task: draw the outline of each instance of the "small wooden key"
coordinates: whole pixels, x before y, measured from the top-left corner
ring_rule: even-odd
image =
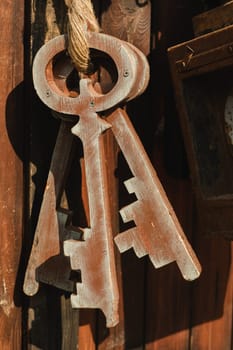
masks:
[[[59,255],[61,251],[60,246],[60,238],[62,234],[57,211],[56,212],[58,198],[59,198],[63,189],[65,174],[69,160],[73,142],[73,138],[70,132],[70,129],[73,124],[68,122],[63,122],[61,125],[54,150],[43,198],[39,217],[37,225],[32,249],[26,272],[24,283],[24,292],[28,295],[32,296],[38,291],[39,285],[36,276],[36,269],[53,256]]]
[[[121,209],[120,213],[124,222],[128,222],[134,220],[136,226],[116,236],[115,241],[120,251],[123,252],[133,247],[138,258],[148,254],[152,262],[156,268],[163,266],[174,261],[176,261],[182,274],[185,279],[190,280],[196,279],[200,275],[201,267],[183,231],[153,167],[136,132],[125,111],[118,107],[107,119],[112,126],[112,131],[121,149],[134,177],[124,182],[129,193],[135,193],[138,200]]]

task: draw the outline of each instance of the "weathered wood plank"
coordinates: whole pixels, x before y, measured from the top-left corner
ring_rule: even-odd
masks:
[[[193,350],[219,350],[217,349],[231,350],[232,343],[232,327],[233,293],[233,265],[231,260],[233,255],[233,244],[221,237],[200,237],[199,235],[197,242],[198,253],[203,267],[203,272],[201,277],[195,284],[193,292],[192,309],[192,319],[191,348]]]
[[[152,2],[152,31],[155,41],[151,53],[151,102],[157,124],[155,128],[157,136],[154,140],[153,147],[153,163],[170,201],[185,233],[191,243],[192,229],[192,196],[190,183],[186,180],[182,180],[185,174],[185,159],[177,113],[174,101],[172,86],[166,51],[172,43],[184,40],[191,35],[190,14],[190,5],[185,1],[173,2],[163,1]],[[174,264],[157,271],[153,270],[151,265],[148,266],[147,278],[146,317],[145,325],[146,333],[145,348],[151,350],[160,350],[189,349],[189,333],[190,283],[184,281]],[[168,174],[176,175],[173,178]]]
[[[232,14],[233,8],[233,1],[230,1],[220,6],[215,7],[211,10],[203,12],[201,14],[194,16],[192,20],[195,36],[197,36],[205,34],[219,29],[229,25],[233,24],[233,18]]]
[[[28,347],[32,350],[43,349],[60,349],[67,350],[76,349],[77,345],[78,329],[78,311],[71,309],[70,301],[66,294],[56,289],[45,285],[40,290],[38,294],[31,298],[28,313],[29,343]],[[31,146],[30,150],[31,170],[30,205],[31,206],[30,231],[33,236],[37,222],[45,184],[47,179],[49,167],[59,125],[59,121],[52,117],[51,111],[37,98],[32,88],[31,99]],[[66,8],[64,0],[50,0],[42,1],[36,0],[31,2],[31,64],[35,55],[39,49],[45,42],[62,33],[65,31],[66,13]],[[76,187],[75,185],[72,194],[76,193]],[[76,178],[77,182],[80,178]],[[75,177],[77,173],[75,170]],[[38,333],[40,336],[38,340]]]
[[[23,104],[24,98],[23,94],[24,64],[23,29],[24,27],[24,1],[19,0],[15,1],[7,1],[3,0],[0,4],[0,20],[3,31],[0,40],[1,44],[0,61],[1,59],[0,72],[1,91],[0,94],[0,147],[1,151],[0,170],[0,216],[1,220],[0,229],[1,230],[0,241],[0,348],[4,350],[11,349],[21,349],[21,292],[21,278],[18,274],[23,231],[23,191],[24,183],[23,174],[24,122]]]

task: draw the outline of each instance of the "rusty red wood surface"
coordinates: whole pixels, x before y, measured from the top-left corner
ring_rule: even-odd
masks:
[[[0,265],[0,348],[5,350],[10,349],[21,349],[21,292],[20,276],[18,275],[23,231],[23,211],[24,207],[23,198],[24,183],[23,172],[24,125],[25,121],[23,111],[24,48],[23,43],[24,13],[24,2],[19,0],[11,2],[6,1],[2,1],[0,5],[0,19],[2,28],[0,60],[1,58],[0,73],[1,88],[0,97],[0,147],[1,151],[0,170],[0,219],[1,223],[0,254],[1,258]]]

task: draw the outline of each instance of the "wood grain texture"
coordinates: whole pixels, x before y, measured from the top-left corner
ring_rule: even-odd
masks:
[[[185,1],[173,2],[164,0],[152,2],[152,34],[155,40],[151,54],[151,95],[153,110],[153,115],[156,120],[156,131],[153,141],[153,163],[164,188],[185,233],[192,243],[191,237],[193,233],[192,222],[193,201],[190,182],[180,177],[184,177],[185,160],[177,113],[174,101],[166,50],[172,42],[181,41],[190,36],[190,5]],[[175,265],[170,265],[155,272],[149,264],[147,274],[146,298],[145,349],[158,350],[189,349],[189,339],[190,333],[189,329],[190,317],[190,283],[182,280]],[[194,251],[198,254],[194,246]]]
[[[233,1],[228,1],[228,2],[220,6],[215,7],[211,10],[203,12],[198,15],[194,16],[192,20],[195,36],[199,36],[219,29],[229,25],[233,24],[233,19],[232,15],[233,7]]]
[[[202,264],[204,268],[202,276],[196,283],[193,290],[192,309],[192,313],[191,350],[216,350],[221,349],[232,350],[232,314],[233,292],[232,253],[232,243],[220,237],[210,238],[212,237],[204,237],[200,235],[197,240],[197,247]],[[206,296],[203,295],[206,290]]]
[[[16,1],[2,1],[0,5],[0,14],[1,28],[3,29],[0,41],[1,45],[0,60],[1,58],[0,73],[1,90],[0,95],[0,147],[1,151],[0,170],[0,216],[1,220],[0,257],[0,348],[4,350],[11,349],[21,349],[21,307],[21,280],[18,274],[23,231],[23,210],[24,206],[23,199],[23,165],[24,129],[23,104],[24,98],[23,94],[24,64],[23,30],[24,20],[24,2],[20,0]]]
[[[101,21],[101,25],[104,31],[107,33],[129,42],[133,44],[137,47],[146,55],[148,55],[150,51],[150,1],[146,1],[143,6],[139,6],[135,0],[112,0],[111,4],[103,14]]]

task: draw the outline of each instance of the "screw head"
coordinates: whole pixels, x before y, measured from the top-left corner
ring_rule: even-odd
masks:
[[[125,77],[128,77],[129,75],[129,71],[126,69],[123,73],[124,78]]]
[[[46,97],[50,97],[51,94],[49,90],[47,90],[46,93]]]
[[[95,103],[93,100],[91,101],[90,102],[90,107],[94,107]]]

